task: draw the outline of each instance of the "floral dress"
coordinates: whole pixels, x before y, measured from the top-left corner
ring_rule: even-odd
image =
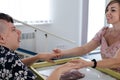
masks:
[[[104,35],[106,31],[109,27],[103,27],[95,36],[93,39],[93,40],[98,41],[101,45],[101,46],[100,50],[101,48],[100,52],[101,50],[101,55],[102,59],[106,59],[111,58],[115,56],[115,54],[120,47],[120,41],[118,41],[109,46],[108,45],[106,40],[105,39]],[[120,67],[118,68],[110,68],[113,70],[120,73]]]
[[[23,64],[15,52],[3,46],[0,46],[0,80],[35,80],[35,75]]]
[[[100,51],[101,49],[101,55],[102,59],[106,59],[111,58],[114,56],[115,56],[116,52],[120,47],[120,41],[118,41],[109,46],[108,45],[108,44],[104,36],[105,33],[109,27],[104,27],[95,35],[96,36],[92,39],[98,41],[101,45]],[[115,68],[117,69],[113,69],[116,71],[120,72],[120,68]]]

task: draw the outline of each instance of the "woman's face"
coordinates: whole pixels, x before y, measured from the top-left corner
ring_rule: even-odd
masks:
[[[115,24],[120,23],[120,7],[118,3],[113,3],[109,5],[107,9],[106,14],[107,23],[110,24]]]

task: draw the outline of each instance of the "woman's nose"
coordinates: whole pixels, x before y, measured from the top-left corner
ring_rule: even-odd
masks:
[[[106,12],[106,16],[109,15],[111,15],[111,13],[112,12],[108,11]]]

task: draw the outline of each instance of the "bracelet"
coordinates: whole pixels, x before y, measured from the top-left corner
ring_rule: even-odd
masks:
[[[96,59],[90,60],[95,63],[94,64],[92,67],[92,68],[96,68],[97,64],[97,63]]]

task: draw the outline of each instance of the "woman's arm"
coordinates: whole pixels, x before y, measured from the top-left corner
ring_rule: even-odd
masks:
[[[71,60],[70,62],[78,64],[78,67],[81,68],[88,67],[92,67],[96,65],[96,67],[105,68],[115,68],[120,67],[120,56],[118,57],[119,56],[107,59],[99,60],[101,61],[96,61],[96,63],[93,61],[87,61],[83,59],[81,59]]]
[[[109,59],[104,59],[100,61],[97,61],[97,67],[104,68],[115,68],[120,67],[120,58],[111,58]]]
[[[86,54],[95,49],[100,45],[98,41],[92,40],[88,43],[86,43],[86,44],[79,47],[77,47],[65,50],[56,49],[52,50],[57,53],[61,53],[61,56],[70,56],[68,55],[73,56],[80,56]]]

